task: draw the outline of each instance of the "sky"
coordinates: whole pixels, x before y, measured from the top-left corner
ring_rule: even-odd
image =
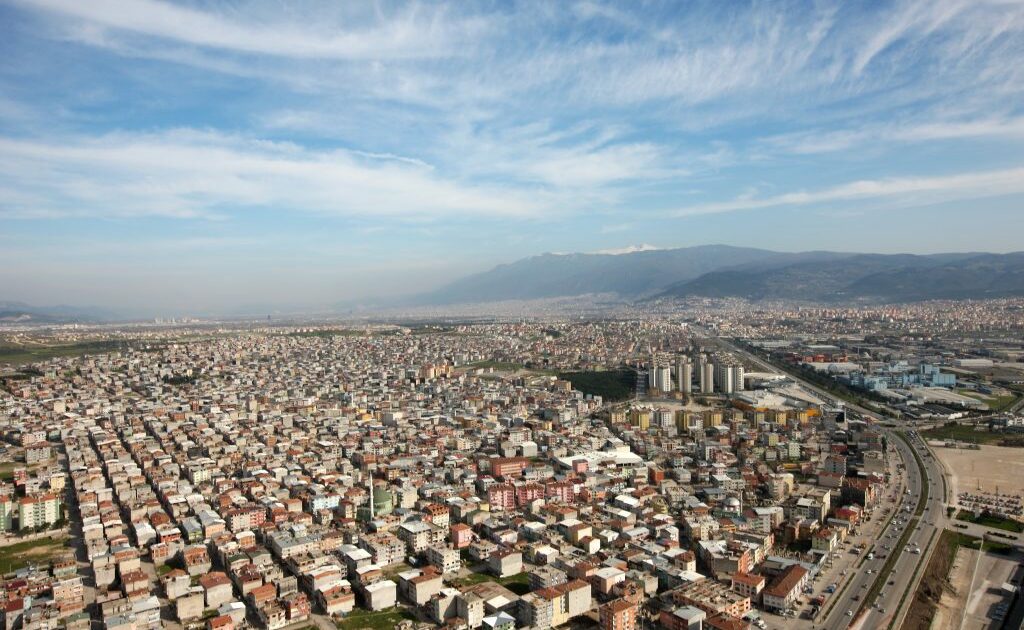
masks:
[[[719,243],[792,251],[825,249],[868,252],[1013,251],[1024,247],[1024,2],[1009,0],[928,0],[920,2],[339,2],[103,0],[0,0],[0,299],[38,304],[89,304],[156,312],[229,312],[251,305],[313,306],[358,303],[422,291],[500,263],[546,252],[610,252]]]

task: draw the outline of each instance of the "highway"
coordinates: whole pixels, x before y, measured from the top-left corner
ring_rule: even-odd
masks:
[[[891,436],[892,443],[898,448],[907,467],[910,495],[904,495],[914,500],[906,502],[911,512],[901,512],[906,520],[902,526],[894,527],[879,544],[890,546],[892,554],[898,554],[898,558],[887,574],[879,577],[885,581],[879,596],[865,608],[861,617],[857,619],[857,627],[899,627],[914,596],[917,586],[940,534],[947,522],[943,491],[942,474],[935,460],[925,456],[927,449],[918,439],[906,435],[912,446],[895,436]],[[918,497],[925,496],[925,508],[920,518],[915,519],[914,514]],[[923,478],[910,448],[917,450],[925,469]],[[907,528],[912,528],[906,546],[898,546],[900,536]],[[909,549],[920,549],[921,553],[912,553]],[[881,570],[883,561],[878,564],[877,570]]]
[[[919,583],[943,528],[977,537],[991,536],[993,540],[1024,548],[1024,535],[1017,535],[986,527],[957,521],[955,527],[947,515],[947,507],[956,503],[943,479],[944,472],[940,463],[914,431],[905,431],[879,425],[878,429],[886,436],[888,445],[896,450],[905,465],[907,488],[899,492],[895,504],[889,502],[893,490],[887,489],[880,508],[894,507],[899,515],[887,525],[872,548],[874,559],[866,561],[846,578],[850,585],[840,584],[832,601],[826,601],[819,616],[813,622],[815,627],[831,628],[899,628],[913,599]],[[768,372],[781,373],[779,369],[757,356],[725,340],[693,326],[695,333],[741,357],[748,363]],[[839,400],[830,393],[787,373],[787,377],[830,404],[844,407],[879,422],[883,420],[894,421],[858,405]],[[881,581],[881,593],[870,603],[863,599],[876,581]],[[880,574],[890,554],[899,554],[897,559],[886,574]],[[924,510],[919,519],[914,516],[919,499],[923,494],[925,498]],[[906,545],[897,545],[908,526],[912,529]],[[923,478],[912,449],[917,452],[924,470]],[[1024,399],[1017,404],[1024,405]]]
[[[878,425],[878,429],[886,436],[888,445],[898,453],[906,469],[906,487],[887,488],[880,505],[875,511],[877,517],[890,518],[882,514],[887,506],[896,509],[897,516],[888,523],[873,546],[868,549],[875,556],[847,575],[847,583],[840,583],[833,600],[826,601],[812,627],[833,629],[854,628],[900,628],[903,622],[932,553],[943,530],[948,529],[976,537],[986,537],[1024,549],[1024,535],[1012,534],[1000,530],[958,521],[954,524],[947,515],[947,508],[956,502],[945,482],[942,466],[915,432]],[[786,372],[787,377],[830,404],[843,406],[875,421],[895,422],[861,406],[840,400],[828,392]],[[772,373],[782,373],[779,369],[748,351],[694,326],[695,333],[731,352],[757,368]],[[870,602],[864,600],[874,583],[881,581],[880,594]],[[919,500],[923,495],[925,503],[921,518],[914,517]],[[890,555],[896,555],[896,559],[885,574],[881,573]],[[905,545],[898,544],[907,527],[912,529]],[[920,458],[923,474],[914,455],[914,450]],[[1024,406],[1024,398],[1015,407]]]
[[[896,430],[879,426],[888,443],[899,455],[905,466],[906,487],[892,503],[892,489],[887,489],[880,508],[891,507],[897,510],[897,516],[888,523],[879,538],[869,550],[875,558],[867,560],[847,577],[847,583],[839,585],[833,600],[825,602],[820,615],[813,621],[816,627],[840,629],[850,627],[899,627],[913,598],[914,591],[941,530],[946,526],[946,501],[941,468],[937,460],[929,456],[927,447],[909,434],[903,434],[913,447],[896,435]],[[695,333],[741,357],[747,362],[767,372],[780,373],[776,367],[747,351],[725,340],[693,326]],[[875,421],[884,420],[879,414],[854,404],[839,400],[830,393],[787,373],[790,379],[830,404],[843,406]],[[880,594],[871,603],[863,600],[877,580],[882,583]],[[920,519],[915,518],[916,507],[922,495],[926,503]],[[881,573],[891,553],[896,554],[897,558],[886,574]],[[913,528],[905,546],[898,545],[900,538],[907,528]],[[923,477],[911,448],[917,450],[924,466]]]

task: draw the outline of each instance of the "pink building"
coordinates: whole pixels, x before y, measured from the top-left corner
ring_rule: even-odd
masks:
[[[488,490],[488,500],[492,510],[514,510],[516,507],[516,487],[510,484],[494,484]]]
[[[472,530],[468,525],[461,523],[457,523],[451,527],[450,534],[452,544],[455,549],[461,549],[469,546],[472,542],[473,534]]]
[[[547,497],[553,499],[566,503],[573,503],[575,496],[573,483],[568,481],[558,481],[556,482],[550,482],[546,484],[545,490]]]
[[[517,487],[517,504],[521,506],[536,500],[544,498],[545,490],[544,486],[537,483],[528,483]]]

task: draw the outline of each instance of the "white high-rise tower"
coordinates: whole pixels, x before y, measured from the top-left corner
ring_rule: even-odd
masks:
[[[693,367],[687,358],[681,358],[677,366],[677,379],[678,383],[677,387],[680,392],[687,394],[692,393]]]

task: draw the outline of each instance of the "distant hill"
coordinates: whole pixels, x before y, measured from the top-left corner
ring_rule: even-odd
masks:
[[[498,266],[493,269],[457,280],[435,291],[417,296],[412,302],[417,305],[447,305],[576,296],[590,294],[614,294],[628,300],[697,296],[706,297],[740,297],[754,300],[783,299],[816,302],[832,302],[850,299],[898,302],[932,299],[977,299],[1024,295],[1024,252],[1008,254],[963,253],[924,255],[897,254],[891,255],[817,251],[793,253],[718,245],[643,251],[621,254],[545,254]]]
[[[627,298],[635,298],[660,292],[674,283],[691,280],[722,267],[768,260],[781,255],[767,250],[717,245],[686,248],[642,251],[620,254],[545,254],[498,266],[489,271],[462,278],[435,291],[415,297],[416,304],[435,305],[549,298],[599,293],[614,293]]]
[[[43,307],[30,305],[22,302],[12,301],[0,301],[0,323],[64,323],[106,321],[118,318],[114,314],[98,307],[81,307],[62,305]]]
[[[786,299],[819,302],[831,302],[848,299],[901,302],[935,299],[981,299],[1024,295],[1024,253],[1002,254],[974,254],[895,255],[859,254],[759,268],[748,266],[711,272],[692,280],[674,283],[656,297],[740,297],[754,300],[767,299]]]

